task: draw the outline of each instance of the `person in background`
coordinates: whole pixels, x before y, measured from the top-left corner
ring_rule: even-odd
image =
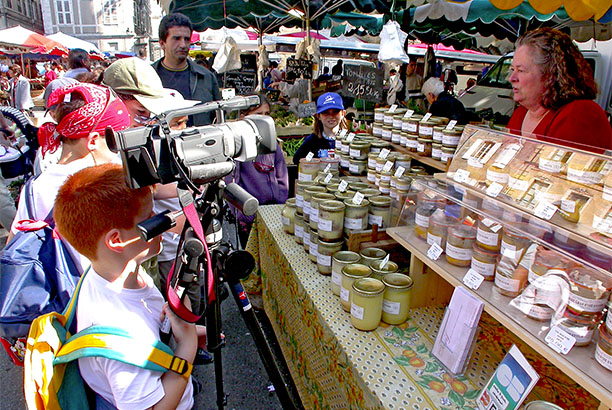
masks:
[[[60,78],[64,76],[65,75],[65,71],[63,65],[59,63],[54,61],[52,64],[52,67],[55,72],[57,76],[57,78]]]
[[[69,78],[76,78],[77,75],[82,73],[89,72],[91,67],[91,60],[88,54],[85,50],[81,49],[72,49],[68,55],[68,62],[69,70],[62,76]]]
[[[476,79],[472,78],[469,78],[466,83],[466,87],[465,89],[460,91],[459,96],[461,96],[467,92],[467,90],[468,90],[476,84]]]
[[[49,63],[45,63],[44,68],[45,66],[44,83],[45,87],[52,81],[56,79],[57,75],[53,69],[51,69],[51,65]]]
[[[397,93],[402,89],[403,85],[399,75],[397,75],[397,69],[391,69],[389,73],[390,74],[389,79],[387,97],[387,104],[392,105],[396,103],[397,99]]]
[[[288,197],[288,173],[282,150],[279,145],[275,153],[263,154],[257,156],[252,162],[237,162],[234,170],[226,179],[227,183],[234,182],[258,199],[260,205],[275,204],[284,204]],[[254,216],[247,216],[238,210],[232,207],[238,221],[239,236],[243,249],[246,245],[254,218]],[[270,103],[264,94],[259,94],[261,105],[252,107],[241,114],[241,119],[250,114],[270,115]]]
[[[10,81],[12,90],[12,106],[25,113],[29,113],[34,106],[34,104],[31,96],[29,80],[21,74],[21,67],[14,63],[9,69],[8,74],[11,79]]]
[[[296,152],[293,158],[293,164],[299,164],[300,159],[305,158],[309,152],[313,153],[315,158],[327,157],[334,153],[335,145],[335,141],[334,136],[343,129],[348,130],[348,124],[345,118],[346,112],[340,95],[336,93],[330,92],[321,95],[317,100],[317,110],[315,116],[314,133],[308,136]]]
[[[7,187],[8,185],[0,173],[0,225],[7,230],[9,230],[14,219],[16,212],[15,203]],[[15,141],[15,133],[11,126],[10,122],[0,113],[0,150],[2,150],[6,147],[10,147]]]
[[[150,60],[148,60],[146,48],[142,47],[140,47],[139,49],[138,47],[137,56],[142,60],[147,62]]]
[[[277,83],[283,81],[283,76],[282,72],[278,69],[278,62],[274,61],[270,61],[270,70],[269,70],[272,84],[273,83]]]
[[[414,102],[415,105],[423,111],[425,111],[425,106],[421,89],[423,85],[423,77],[417,73],[417,56],[409,56],[409,63],[406,67],[405,97],[405,101],[410,105],[410,102]]]
[[[515,109],[507,127],[513,132],[520,135],[535,135],[539,138],[548,139],[556,143],[583,149],[594,147],[612,150],[612,131],[605,112],[593,100],[597,95],[597,88],[591,67],[568,35],[550,28],[541,28],[527,33],[518,39],[509,78],[513,88],[514,101],[521,105]]]
[[[191,44],[192,24],[188,17],[180,13],[172,13],[162,19],[159,28],[159,41],[164,53],[164,57],[152,64],[157,72],[164,86],[179,91],[185,100],[196,100],[202,102],[216,101],[221,99],[217,78],[211,71],[197,64],[188,58],[189,49]],[[206,125],[212,123],[212,114],[208,112],[190,116],[191,125]]]
[[[331,71],[332,78],[334,81],[338,81],[342,79],[343,73],[343,60],[339,59],[336,64],[332,67],[332,73]]]
[[[315,80],[318,82],[325,82],[331,80],[332,76],[331,77],[329,66],[328,68],[327,66],[323,68],[323,74],[322,74]]]
[[[467,122],[467,118],[463,104],[456,98],[444,91],[444,84],[439,78],[431,77],[423,84],[422,91],[430,105],[429,110],[430,113],[435,116],[445,117],[456,121],[460,124],[464,124]]]

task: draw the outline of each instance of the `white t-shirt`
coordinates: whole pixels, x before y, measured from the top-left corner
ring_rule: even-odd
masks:
[[[126,289],[104,279],[91,269],[84,280],[80,293],[77,306],[77,331],[93,325],[103,325],[123,328],[147,340],[159,340],[160,314],[164,301],[161,294],[143,269],[139,269],[139,275],[147,285],[140,289]],[[92,389],[109,402],[120,409],[145,409],[151,407],[160,401],[165,394],[161,380],[163,373],[144,369],[106,358],[94,357],[78,359],[82,377]],[[177,409],[190,409],[193,405],[193,387],[190,379]]]

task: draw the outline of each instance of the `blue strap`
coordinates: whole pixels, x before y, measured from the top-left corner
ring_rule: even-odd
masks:
[[[77,303],[83,281],[89,271],[91,266],[82,274],[80,279],[70,300],[62,313],[67,319],[66,320],[65,328],[69,330],[76,314],[76,303]]]

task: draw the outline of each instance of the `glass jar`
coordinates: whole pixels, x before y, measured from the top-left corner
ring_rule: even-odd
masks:
[[[294,234],[294,228],[296,209],[296,198],[289,198],[283,206],[281,212],[281,217],[284,231],[290,234]]]
[[[438,143],[434,143],[433,142],[432,147],[431,157],[436,160],[441,160],[442,152],[442,145]]]
[[[303,181],[297,180],[296,183],[296,211],[303,215],[303,211],[304,199],[305,189],[311,186],[315,185],[314,181]]]
[[[370,267],[373,262],[377,260],[383,260],[387,254],[385,251],[379,248],[365,248],[359,252],[361,258],[360,263],[369,267]]]
[[[400,135],[400,140],[399,145],[403,146],[401,147],[406,147],[408,138],[408,133],[405,132],[401,132]]]
[[[399,128],[401,129],[403,117],[407,110],[408,109],[402,108],[397,108],[393,114],[392,117],[393,118],[392,125],[395,128]]]
[[[377,157],[376,162],[375,170],[379,173],[383,171],[382,170],[387,161],[387,159],[385,158]]]
[[[383,123],[384,121],[384,116],[385,112],[389,109],[385,108],[375,108],[374,112],[374,116],[375,122],[379,123]]]
[[[515,258],[515,254],[521,251],[529,246],[531,242],[528,237],[521,232],[512,229],[508,227],[503,227],[503,232],[502,239],[500,247],[500,254],[503,256],[507,256],[511,258]],[[529,226],[522,223],[523,227]]]
[[[399,190],[408,190],[410,187],[412,180],[412,178],[403,176],[399,177],[393,176],[391,178],[391,187],[395,188]]]
[[[591,155],[586,154],[574,153],[568,161],[567,170],[567,179],[574,182],[588,185],[593,184],[598,185],[602,185],[605,177],[609,174],[612,166],[612,162],[599,158],[592,157]]]
[[[444,210],[440,209],[437,209],[430,218],[427,233],[427,242],[430,246],[435,243],[440,246],[443,250],[446,249],[446,245],[449,227],[458,224],[458,219],[445,214]]]
[[[349,157],[352,159],[367,160],[370,147],[370,142],[354,141],[350,145]]]
[[[339,156],[340,163],[339,161],[339,163],[341,168],[344,169],[348,169],[350,165],[350,159],[349,155],[344,153],[340,153]]]
[[[442,151],[440,161],[444,164],[449,164],[452,160],[454,156],[456,149],[457,148],[453,147],[442,146]]]
[[[466,267],[471,265],[473,248],[476,238],[476,229],[477,228],[465,225],[458,225],[454,226],[451,226],[448,230],[447,244],[445,249],[447,262],[456,266]]]
[[[419,124],[423,117],[422,115],[414,115],[407,119],[404,119],[402,125],[402,130],[406,132],[416,134],[418,135],[419,129]]]
[[[325,192],[323,193],[318,193],[312,194],[310,201],[310,205],[309,224],[312,229],[317,230],[318,224],[319,207],[320,203],[327,200],[331,200],[335,199],[335,195],[330,193]]]
[[[413,287],[413,281],[409,276],[399,273],[390,273],[385,275],[382,280],[386,287],[383,296],[383,307],[382,320],[386,323],[393,325],[398,325],[405,322],[408,319],[409,313],[411,288]]]
[[[413,133],[407,133],[406,147],[409,152],[415,152],[416,154],[418,147],[418,135]]]
[[[360,181],[350,181],[348,187],[349,185],[349,189],[355,191],[359,191],[363,189],[366,189],[370,187],[370,185],[364,182]]]
[[[340,300],[343,310],[350,312],[351,301],[350,299],[353,282],[358,279],[370,277],[372,272],[369,267],[362,264],[347,264],[342,269],[342,276],[340,292]]]
[[[325,201],[319,204],[319,218],[317,227],[320,238],[326,241],[334,241],[342,238],[344,217],[344,211],[345,207],[344,203],[336,200],[328,200],[330,201]]]
[[[418,155],[425,157],[431,157],[432,149],[432,144],[433,140],[430,138],[423,138],[419,137],[417,140],[417,151]]]
[[[478,219],[477,235],[476,239],[479,247],[489,251],[497,252],[501,249],[502,231],[502,226],[494,221],[479,214]]]
[[[550,270],[558,267],[561,268],[561,259],[560,255],[556,251],[548,250],[542,247],[538,247],[535,256],[534,260],[529,269],[528,281],[531,283],[534,283],[538,277],[543,276]]]
[[[568,305],[573,311],[579,314],[596,314],[601,312],[605,307],[608,301],[612,287],[612,280],[608,276],[593,269],[585,267],[578,267],[569,272],[570,290]]]
[[[508,181],[508,170],[500,168],[494,164],[488,167],[486,173],[486,179],[489,184],[494,182],[498,183],[502,185],[506,185]]]
[[[363,175],[366,173],[367,167],[367,160],[360,160],[351,158],[349,161],[349,172],[354,175]]]
[[[412,158],[408,155],[404,154],[401,154],[396,157],[395,164],[395,168],[397,169],[400,167],[404,168],[405,172],[409,171],[411,167],[411,162]]]
[[[435,143],[439,143],[441,145],[442,143],[443,131],[446,127],[439,125],[437,125],[433,127],[433,131],[432,138]]]
[[[324,158],[320,158],[320,171],[333,173],[336,177],[338,175],[339,167],[339,159],[335,157],[322,157]],[[325,171],[326,170],[329,165],[329,170]]]
[[[390,142],[392,138],[392,127],[390,126],[385,125],[383,128],[381,138],[386,141],[388,141]]]
[[[570,309],[566,309],[562,317],[551,319],[551,327],[555,326],[559,326],[566,332],[575,338],[576,340],[575,346],[577,347],[589,345],[602,317],[601,314],[587,316],[575,315]]]
[[[353,142],[349,142],[347,136],[345,136],[342,141],[342,144],[340,149],[340,153],[349,156],[350,150],[350,144]],[[355,141],[355,139],[352,140]]]
[[[317,263],[318,249],[319,244],[318,233],[316,229],[311,228],[310,231],[310,237],[308,255],[311,262],[316,263]]]
[[[303,244],[304,226],[303,216],[300,212],[296,212],[295,216],[294,229],[294,237],[297,243],[299,244]]]
[[[421,120],[419,123],[418,133],[419,137],[421,137],[431,139],[433,135],[433,128],[435,124],[435,123],[430,120],[425,121]]]
[[[328,184],[325,186],[327,191],[328,192],[333,194],[338,191],[339,186],[339,182],[337,183],[332,183]]]
[[[381,193],[378,189],[372,188],[366,188],[358,191],[364,195],[365,199],[369,199],[372,197],[381,195]]]
[[[383,293],[386,287],[380,280],[372,278],[363,278],[354,281],[351,290],[351,305],[350,309],[351,315],[351,324],[356,328],[363,331],[370,331],[376,329],[380,322],[382,316],[383,300]]]
[[[392,133],[391,143],[398,144],[402,143],[401,142],[401,134],[402,134],[401,130],[395,129],[394,130],[393,128]]]
[[[371,277],[381,280],[388,274],[398,272],[398,265],[394,262],[388,260],[384,267],[382,264],[383,260],[374,260],[370,265],[371,270],[372,268],[372,273]]]
[[[384,229],[390,227],[391,217],[391,199],[387,196],[380,195],[380,196],[369,197],[370,205],[369,210],[368,221],[369,225],[378,225],[379,229]]]
[[[372,183],[375,183],[376,179],[376,172],[374,169],[368,168],[367,175],[367,180]]]
[[[367,164],[369,170],[370,169],[376,170],[377,158],[378,160],[379,153],[370,152],[368,155],[368,160]]]
[[[333,254],[332,259],[331,279],[330,284],[331,290],[334,295],[340,296],[340,291],[342,280],[342,270],[344,266],[351,264],[358,264],[360,260],[360,256],[356,252],[348,251],[339,251]]]
[[[607,330],[606,326],[600,325],[599,330],[599,334],[598,343],[595,352],[595,360],[601,365],[612,372],[612,333]]]
[[[332,272],[332,259],[335,254],[341,251],[344,240],[334,241],[330,241],[332,242],[321,240],[319,238],[317,251],[318,251],[316,260],[318,272],[324,275],[330,275]]]
[[[335,184],[339,183],[340,179],[339,178],[339,174],[337,171],[333,171],[327,172],[320,171],[317,175],[314,181],[315,183],[316,184],[322,186],[326,186],[325,187],[330,184]],[[331,177],[329,176],[331,173]]]
[[[368,223],[368,215],[370,202],[366,199],[363,199],[359,205],[353,203],[352,199],[345,199],[344,203],[346,207],[344,215],[344,231],[350,234],[351,233],[366,230]]]
[[[336,200],[343,201],[346,199],[352,199],[355,193],[356,192],[352,190],[348,190],[343,192],[338,191],[334,193]]]
[[[374,122],[372,130],[373,135],[377,137],[381,137],[382,136],[383,126],[384,124],[381,122],[375,121],[377,122]]]
[[[338,135],[335,140],[335,152],[342,152],[343,147],[343,143],[342,138],[341,139]]]
[[[304,226],[304,230],[302,240],[302,244],[307,255],[308,256],[310,249],[310,244],[311,232],[309,224],[305,223]]]
[[[439,208],[443,208],[445,204],[445,200],[442,196],[432,195],[426,192],[420,192],[417,196],[417,207],[415,213],[415,234],[422,239],[427,240],[427,232],[429,225],[430,216]]]
[[[370,154],[376,154],[376,157],[380,152],[381,150],[385,148],[390,149],[391,145],[389,142],[380,140],[379,139],[375,139],[375,140],[371,142],[370,150]],[[368,158],[370,157],[368,154]]]
[[[387,126],[392,127],[393,123],[393,119],[394,113],[391,112],[390,113],[388,109],[384,114],[384,118],[383,122],[385,126]]]
[[[448,130],[445,128],[442,132],[442,144],[448,147],[457,147],[461,138],[463,128],[458,127],[454,127],[453,129]]]
[[[493,281],[495,276],[495,270],[499,254],[498,252],[484,249],[479,246],[477,242],[475,242],[472,249],[471,269],[483,276],[485,280]]]
[[[385,181],[381,179],[381,180],[379,184],[379,189],[383,195],[390,195],[390,189],[391,191],[390,185],[390,181]]]
[[[318,158],[314,158],[309,161],[305,158],[301,158],[299,162],[298,180],[305,181],[313,181],[319,171],[320,165],[320,161]]]
[[[304,190],[303,209],[304,221],[306,225],[310,222],[311,206],[311,198],[313,194],[322,193],[326,193],[326,189],[325,187],[313,185],[313,186],[308,187]]]

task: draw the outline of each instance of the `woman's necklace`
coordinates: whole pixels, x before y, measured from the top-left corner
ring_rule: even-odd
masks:
[[[521,130],[524,135],[525,133],[532,134],[539,124],[548,114],[551,110],[546,109],[542,114],[538,115],[533,110],[528,110],[523,122]]]

